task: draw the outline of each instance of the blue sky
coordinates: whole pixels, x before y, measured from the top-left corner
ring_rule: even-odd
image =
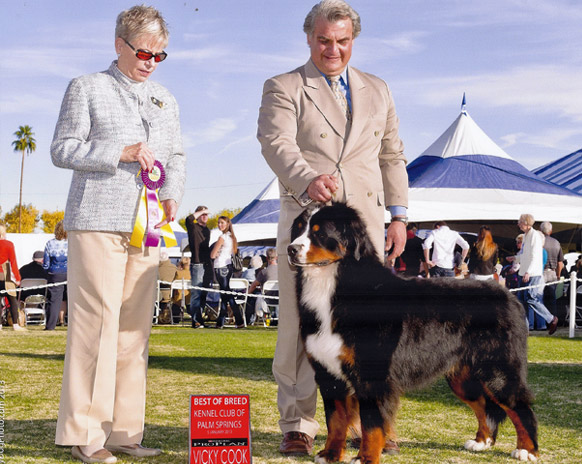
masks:
[[[393,92],[400,121],[400,132],[409,161],[421,154],[458,116],[463,93],[467,95],[467,110],[484,131],[515,159],[530,170],[582,147],[582,4],[577,0],[483,0],[477,3],[464,0],[355,0],[351,3],[362,18],[362,34],[355,41],[351,65],[385,78]],[[316,0],[271,1],[185,0],[162,0],[148,2],[162,11],[171,29],[168,56],[151,78],[165,85],[177,98],[180,110],[188,173],[185,196],[177,217],[185,216],[201,203],[215,210],[245,206],[274,176],[263,159],[255,135],[263,81],[305,63],[309,57],[302,22]],[[0,40],[3,45],[0,63],[0,205],[4,214],[18,203],[20,155],[12,150],[13,133],[22,125],[29,124],[35,132],[37,151],[25,159],[23,201],[42,210],[64,209],[71,173],[51,165],[49,148],[64,91],[71,78],[106,69],[114,58],[114,27],[116,15],[136,2],[104,0],[89,3],[76,0],[7,0],[0,4]]]

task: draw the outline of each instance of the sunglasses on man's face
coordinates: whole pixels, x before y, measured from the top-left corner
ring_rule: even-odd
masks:
[[[136,50],[134,46],[129,43],[126,39],[123,39],[126,44],[134,51],[137,58],[144,61],[148,61],[153,58],[156,63],[163,61],[167,58],[167,52],[163,51],[157,54],[141,49]]]

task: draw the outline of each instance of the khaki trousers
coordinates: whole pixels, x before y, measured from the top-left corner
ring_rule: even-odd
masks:
[[[280,415],[279,425],[282,432],[300,431],[314,438],[320,427],[315,419],[317,395],[317,387],[314,376],[314,372],[308,360],[300,334],[298,309],[296,299],[295,280],[296,272],[291,269],[288,262],[286,252],[282,251],[280,246],[278,262],[279,296],[280,297],[278,331],[276,349],[273,364],[273,373],[278,385],[278,397],[277,401]]]
[[[56,433],[56,445],[83,445],[100,444],[121,445],[141,443],[143,435],[145,408],[146,376],[148,357],[148,343],[152,322],[160,248],[136,248],[129,245],[130,233],[72,231],[68,238],[68,279],[69,321],[62,388]]]

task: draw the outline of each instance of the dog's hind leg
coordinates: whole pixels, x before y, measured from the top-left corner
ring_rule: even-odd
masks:
[[[507,399],[500,397],[500,394],[495,395],[491,390],[485,389],[488,395],[507,415],[514,425],[517,433],[517,446],[511,456],[516,459],[522,461],[536,461],[539,454],[537,438],[537,420],[531,407],[530,394],[526,387],[518,387],[513,390],[512,395]],[[508,386],[512,385],[512,382],[508,382]]]
[[[505,413],[494,403],[486,397],[485,392],[481,383],[472,377],[468,366],[458,367],[458,366],[449,372],[446,377],[450,387],[457,397],[472,409],[478,421],[478,428],[475,439],[472,439],[465,442],[464,447],[471,451],[481,451],[487,449],[495,443],[499,423],[504,419]]]

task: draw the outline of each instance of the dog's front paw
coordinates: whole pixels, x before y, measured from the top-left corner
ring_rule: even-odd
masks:
[[[318,453],[315,457],[314,462],[317,464],[327,464],[335,462],[340,462],[343,458],[343,453],[341,450],[337,451],[336,450],[328,449],[329,450],[324,449]]]
[[[359,456],[357,456],[351,459],[350,464],[362,464],[362,462]]]
[[[516,449],[511,453],[511,457],[520,461],[524,461],[525,462],[529,461],[533,462],[537,462],[537,457],[525,449]]]
[[[484,441],[477,441],[472,439],[467,441],[464,445],[465,449],[476,452],[478,451],[482,451],[486,449],[490,448],[494,441],[490,438],[488,438]]]

